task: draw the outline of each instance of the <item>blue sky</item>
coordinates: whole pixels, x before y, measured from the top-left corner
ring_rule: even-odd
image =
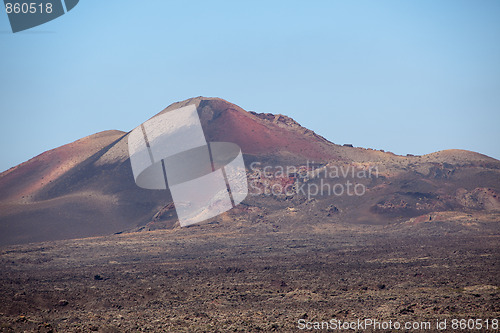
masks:
[[[472,150],[500,159],[500,1],[491,0],[473,1],[275,1],[203,1],[186,3],[169,1],[80,0],[79,5],[62,17],[28,31],[12,34],[5,12],[0,13],[0,109],[1,121],[0,144],[0,172],[45,151],[97,132],[110,129],[129,131],[173,102],[201,95],[223,98],[248,110],[286,114],[335,143],[382,149],[399,154],[424,154],[444,149],[456,148]]]

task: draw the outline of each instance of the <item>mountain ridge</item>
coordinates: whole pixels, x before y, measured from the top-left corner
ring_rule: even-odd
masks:
[[[233,224],[244,228],[249,226],[240,221],[251,221],[264,230],[281,214],[290,218],[289,228],[301,228],[308,224],[323,223],[323,218],[333,223],[397,223],[438,211],[482,212],[500,210],[499,193],[500,161],[482,154],[461,150],[446,150],[420,156],[402,156],[377,150],[336,145],[290,118],[281,114],[260,113],[249,111],[219,98],[196,97],[172,104],[154,116],[191,104],[196,105],[207,141],[227,141],[236,143],[241,147],[249,176],[262,171],[250,168],[253,162],[259,162],[261,167],[294,166],[312,175],[315,168],[332,169],[341,167],[359,171],[373,168],[377,169],[377,177],[372,179],[347,178],[342,180],[362,183],[367,189],[363,198],[324,196],[318,196],[314,205],[301,194],[289,196],[279,193],[271,195],[251,193],[242,205],[214,220],[230,229]],[[149,191],[137,187],[134,181],[128,155],[128,132],[112,130],[97,133],[43,153],[0,174],[0,244],[8,244],[103,235],[130,230],[144,230],[162,228],[179,228],[169,191]],[[265,182],[282,185],[300,181],[302,186],[321,185],[320,178],[300,179],[288,174],[267,179],[261,172],[260,179],[248,178],[256,184],[255,189],[262,189]],[[332,185],[341,180],[326,179]]]

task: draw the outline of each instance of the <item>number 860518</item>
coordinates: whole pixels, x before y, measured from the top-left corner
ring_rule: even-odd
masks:
[[[12,13],[17,14],[21,13],[23,14],[48,13],[48,14],[52,13],[52,3],[49,2],[44,4],[28,3],[6,3],[6,11],[8,15]]]

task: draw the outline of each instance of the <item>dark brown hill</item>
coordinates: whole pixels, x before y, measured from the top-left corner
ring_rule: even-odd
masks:
[[[418,223],[435,219],[453,219],[465,223],[479,214],[494,214],[500,210],[500,161],[472,152],[460,150],[448,150],[422,156],[399,156],[381,151],[336,145],[300,125],[292,119],[283,115],[263,114],[247,111],[222,99],[198,97],[173,104],[162,112],[190,104],[196,104],[208,141],[227,141],[237,143],[242,149],[248,171],[251,193],[241,206],[210,221],[230,231],[236,228],[253,228],[258,231],[273,231],[283,228],[307,228],[335,223]],[[168,191],[143,190],[135,185],[128,156],[127,133],[118,130],[98,133],[44,153],[0,174],[0,244],[11,244],[102,235],[126,231],[166,228],[177,228],[175,211]],[[348,182],[364,189],[363,195],[347,195]],[[344,194],[326,193],[327,187],[343,186]],[[312,194],[316,188],[323,188],[323,193]],[[293,184],[295,193],[285,193],[285,189],[292,189]],[[287,171],[280,173],[280,166]]]

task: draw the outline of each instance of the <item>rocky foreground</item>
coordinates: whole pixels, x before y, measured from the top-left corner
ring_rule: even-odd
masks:
[[[373,319],[396,322],[432,322],[447,320],[449,332],[452,319],[474,318],[489,319],[500,318],[499,216],[490,215],[467,220],[429,221],[419,223],[413,220],[388,226],[358,225],[335,223],[318,224],[306,231],[294,232],[276,225],[269,227],[247,221],[239,224],[219,223],[182,229],[156,231],[3,247],[0,253],[0,332],[34,331],[39,332],[135,332],[139,331],[200,332],[221,332],[298,331],[299,324],[335,320]]]

